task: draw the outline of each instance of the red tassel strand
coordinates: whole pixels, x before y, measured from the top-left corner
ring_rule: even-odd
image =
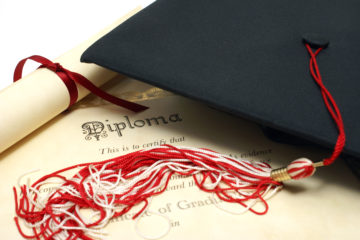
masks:
[[[303,158],[294,161],[286,168],[276,169],[272,175],[274,180],[283,181],[291,179],[295,179],[297,180],[303,178],[308,177],[313,175],[317,167],[323,166],[327,166],[333,163],[340,155],[344,148],[346,139],[344,125],[342,117],[339,108],[331,94],[325,86],[322,80],[322,78],[316,58],[316,56],[324,49],[320,47],[313,51],[310,45],[306,43],[305,46],[310,56],[310,60],[309,65],[310,73],[316,83],[319,87],[321,91],[322,97],[325,105],[337,128],[338,132],[338,136],[332,153],[330,157],[326,158],[319,162],[315,163],[308,159]]]
[[[97,239],[102,237],[101,229],[108,223],[110,219],[118,217],[128,212],[136,205],[144,202],[144,207],[134,215],[134,219],[146,209],[149,197],[157,195],[165,191],[170,179],[173,174],[192,176],[197,186],[204,191],[216,194],[221,200],[232,203],[237,203],[256,214],[265,214],[268,210],[266,199],[283,186],[270,178],[271,167],[265,163],[254,163],[244,160],[237,160],[210,150],[166,145],[160,147],[139,151],[101,162],[80,164],[57,171],[41,178],[31,185],[21,185],[19,198],[15,187],[14,190],[16,209],[15,221],[23,238],[50,239]],[[55,182],[59,182],[54,191],[48,194],[40,193],[40,188],[44,185]],[[24,234],[19,219],[23,219],[24,225],[33,230],[33,235]],[[77,174],[70,178],[65,177],[66,172],[79,168]],[[252,207],[258,202],[262,203],[264,207],[261,211]],[[92,210],[92,216],[85,216],[81,210]]]
[[[338,135],[336,143],[333,152],[331,156],[323,160],[324,166],[332,164],[339,156],[343,150],[345,143],[346,138],[345,135],[345,131],[342,117],[339,109],[334,99],[323,83],[322,79],[316,58],[316,57],[324,48],[318,48],[314,53],[309,44],[305,44],[307,50],[310,56],[310,62],[309,66],[311,75],[319,87],[326,107],[337,127],[338,131]]]

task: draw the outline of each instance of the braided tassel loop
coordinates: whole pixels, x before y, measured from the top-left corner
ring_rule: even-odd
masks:
[[[21,185],[19,198],[15,188],[16,215],[15,221],[21,234],[24,238],[49,239],[97,239],[102,238],[103,234],[100,230],[108,223],[110,219],[118,217],[128,212],[136,205],[143,203],[144,207],[133,217],[135,218],[147,208],[148,198],[164,192],[172,175],[177,174],[192,177],[199,188],[204,191],[216,194],[221,200],[232,203],[236,203],[256,214],[265,214],[268,209],[266,200],[281,188],[282,184],[270,178],[271,168],[268,164],[235,159],[210,150],[185,147],[176,147],[165,145],[160,147],[139,151],[101,162],[80,164],[46,175],[31,185]],[[54,188],[52,184],[53,192],[40,191],[45,185],[57,183]],[[80,169],[75,175],[69,178],[65,177],[67,171]],[[33,234],[28,236],[22,229],[24,225],[31,229]],[[264,206],[259,211],[259,207],[253,208],[257,202]],[[83,209],[91,212],[90,216],[83,213]]]
[[[338,136],[331,156],[327,158],[320,162],[314,163],[310,160],[305,158],[301,158],[294,161],[286,167],[273,170],[271,173],[271,176],[274,181],[280,182],[292,179],[296,179],[296,180],[304,178],[311,176],[315,173],[316,167],[325,166],[332,164],[340,155],[344,148],[346,139],[343,120],[339,108],[334,99],[328,90],[325,86],[322,79],[316,57],[328,44],[326,41],[322,46],[315,46],[317,50],[313,51],[311,45],[313,43],[306,38],[304,38],[305,46],[310,56],[309,69],[312,77],[318,86],[321,91],[324,103],[329,113],[337,127],[338,132]]]

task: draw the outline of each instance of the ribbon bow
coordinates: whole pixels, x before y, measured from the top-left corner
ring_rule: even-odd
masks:
[[[42,64],[39,68],[46,68],[54,72],[59,76],[66,86],[68,90],[70,96],[70,100],[69,107],[73,105],[77,101],[78,97],[78,90],[76,84],[76,82],[94,94],[102,98],[107,101],[135,112],[139,112],[147,109],[148,107],[135,103],[124,100],[116,97],[105,92],[96,86],[86,78],[80,74],[70,71],[63,67],[59,63],[55,63],[44,57],[38,55],[34,55],[20,61],[17,65],[15,69],[14,76],[14,82],[15,82],[22,78],[22,74],[23,68],[27,60],[32,60]]]

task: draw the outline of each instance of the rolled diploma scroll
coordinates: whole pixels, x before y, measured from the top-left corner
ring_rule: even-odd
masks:
[[[47,69],[43,68],[37,70],[14,83],[0,92],[0,153],[8,148],[62,112],[67,109],[70,101],[69,93],[65,85],[59,77],[53,72]],[[139,7],[130,12],[108,27],[88,40],[61,56],[54,61],[60,63],[63,67],[80,74],[84,76],[98,87],[116,76],[115,72],[106,69],[92,64],[80,63],[80,56],[90,45],[140,10],[142,9]],[[78,92],[78,101],[87,95],[89,91],[77,84]]]

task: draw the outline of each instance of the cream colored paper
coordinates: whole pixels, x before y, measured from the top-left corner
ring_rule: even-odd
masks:
[[[139,114],[134,114],[104,102],[93,96],[88,97],[73,107],[72,111],[63,113],[0,155],[0,181],[2,185],[0,189],[0,229],[7,229],[2,232],[2,239],[20,239],[13,220],[15,215],[12,187],[16,185],[18,177],[24,173],[34,169],[41,170],[22,179],[23,184],[29,177],[31,182],[43,175],[73,164],[107,159],[145,147],[149,147],[164,143],[184,146],[205,147],[240,158],[270,162],[273,167],[284,166],[294,159],[305,156],[316,161],[324,157],[326,153],[315,148],[290,146],[273,142],[264,137],[259,127],[252,123],[217,111],[202,104],[161,90],[139,82],[122,78],[105,84],[105,89],[122,97],[138,101],[151,108]],[[285,183],[285,188],[269,200],[270,211],[265,216],[258,216],[250,212],[240,215],[234,215],[221,211],[215,206],[208,193],[201,192],[193,183],[191,178],[183,178],[173,179],[165,193],[153,198],[149,211],[162,213],[169,217],[172,226],[169,233],[161,239],[181,240],[186,239],[301,239],[359,239],[360,193],[359,182],[340,158],[333,166],[319,169],[313,177],[302,181]],[[139,207],[129,213],[112,221],[104,230],[108,232],[106,239],[143,239],[135,232],[135,221],[130,219]],[[155,236],[166,230],[167,222],[164,218],[148,214],[142,217],[138,228],[143,234]],[[105,127],[98,135],[98,139],[82,126],[95,121],[101,122]],[[158,118],[159,124],[139,126],[148,119]],[[238,206],[233,204],[223,206],[232,211],[243,210]],[[116,131],[116,126],[123,130]],[[111,126],[111,132],[106,124]]]
[[[39,69],[8,87],[0,92],[0,153],[66,109],[69,104],[69,94],[67,88],[56,74],[46,69]],[[96,85],[99,86],[116,76],[116,73],[93,64],[85,64],[80,62],[80,56],[91,44],[140,10],[140,7],[130,12],[114,23],[96,35],[58,58],[54,62],[58,62],[68,69],[83,75]],[[79,95],[78,101],[89,93],[86,89],[77,84]]]

